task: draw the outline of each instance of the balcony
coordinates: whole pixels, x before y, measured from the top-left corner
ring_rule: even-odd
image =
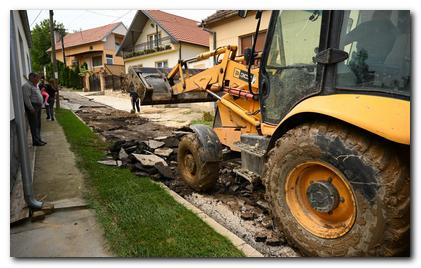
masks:
[[[161,51],[169,50],[173,48],[171,38],[168,36],[157,40],[152,41],[154,42],[146,42],[135,45],[135,47],[131,49],[129,49],[122,51],[123,57],[125,59],[138,56],[145,55]]]

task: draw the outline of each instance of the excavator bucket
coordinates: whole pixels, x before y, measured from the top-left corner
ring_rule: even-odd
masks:
[[[130,67],[128,71],[129,77],[129,90],[136,90],[140,97],[142,105],[170,104],[181,103],[207,102],[216,101],[216,99],[205,92],[191,92],[178,95],[174,95],[169,80],[166,78],[171,69],[167,68],[132,67]],[[195,69],[189,69],[189,74],[195,74],[203,70]],[[177,83],[176,79],[173,83]]]

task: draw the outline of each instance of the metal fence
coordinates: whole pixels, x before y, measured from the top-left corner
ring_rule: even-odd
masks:
[[[172,40],[170,36],[166,36],[168,37],[164,37],[157,40],[153,40],[135,45],[133,49],[127,49],[123,51],[123,58],[128,58],[143,55],[166,50],[172,49]]]
[[[105,88],[108,89],[117,90],[121,90],[123,77],[121,76],[114,75],[108,74],[110,75],[105,75]]]

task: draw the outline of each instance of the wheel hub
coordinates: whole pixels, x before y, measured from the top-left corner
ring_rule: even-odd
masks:
[[[313,234],[322,238],[337,238],[346,234],[352,227],[356,218],[357,209],[353,191],[345,176],[335,167],[327,163],[315,160],[317,161],[307,161],[298,165],[291,170],[286,179],[285,184],[285,196],[286,202],[291,213],[300,225]]]
[[[184,161],[186,169],[192,174],[194,174],[196,169],[196,167],[194,159],[192,154],[187,154],[185,157]]]
[[[333,184],[329,180],[325,181],[320,180],[312,183],[308,187],[306,192],[308,200],[314,209],[320,212],[328,213],[334,210],[338,206],[339,202],[339,195],[337,190]]]

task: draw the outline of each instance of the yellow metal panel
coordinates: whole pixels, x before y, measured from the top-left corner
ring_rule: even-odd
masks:
[[[255,125],[251,124],[223,104],[219,101],[217,101],[218,109],[221,122],[221,127],[213,128],[219,138],[221,143],[235,151],[241,151],[238,147],[233,144],[240,140],[240,135],[246,133],[258,133]],[[229,100],[233,102],[247,110],[258,109],[259,105],[257,101],[244,101],[244,103],[236,103],[243,100],[240,98],[236,100],[227,94],[223,95],[223,99]],[[247,104],[245,108],[240,104]]]
[[[410,101],[378,96],[350,94],[335,94],[337,95],[321,96],[312,97],[301,102],[283,118],[279,126],[290,117],[297,114],[307,112],[323,114],[336,118],[354,125],[385,138],[392,141],[403,144],[410,145]],[[262,125],[263,134],[271,136],[276,129],[266,124]]]
[[[242,133],[242,131],[238,129],[234,128],[221,127],[219,128],[215,128],[213,129],[217,135],[221,143],[229,147],[231,150],[235,151],[240,152],[240,149],[235,145],[234,144],[235,142],[240,141],[240,137]]]

